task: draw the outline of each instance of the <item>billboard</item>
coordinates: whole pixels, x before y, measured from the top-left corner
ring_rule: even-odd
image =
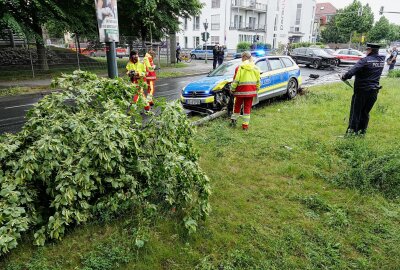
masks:
[[[97,17],[99,32],[99,36],[100,42],[119,42],[118,16],[117,11],[117,0],[95,0],[96,13]]]

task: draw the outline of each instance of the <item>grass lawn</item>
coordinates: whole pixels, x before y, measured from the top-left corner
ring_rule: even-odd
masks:
[[[213,211],[194,236],[185,235],[182,228],[176,225],[174,219],[159,220],[153,224],[148,243],[142,249],[136,250],[130,233],[134,229],[126,225],[127,216],[105,224],[94,223],[70,229],[63,241],[51,243],[41,248],[33,247],[31,234],[25,235],[23,243],[1,260],[0,269],[12,270],[23,269],[192,269],[400,269],[400,209],[399,200],[388,199],[378,192],[361,192],[354,189],[338,187],[331,180],[350,168],[343,153],[356,153],[361,149],[380,155],[400,146],[399,138],[400,122],[400,88],[398,79],[382,79],[383,87],[371,115],[370,126],[366,138],[342,138],[347,125],[351,91],[343,83],[312,87],[292,101],[277,100],[262,104],[253,110],[249,132],[243,132],[239,127],[235,129],[229,128],[227,119],[219,119],[199,128],[195,139],[201,158],[201,166],[211,180],[213,193],[211,200]]]

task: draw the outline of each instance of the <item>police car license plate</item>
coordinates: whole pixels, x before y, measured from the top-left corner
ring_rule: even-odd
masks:
[[[199,105],[201,103],[200,100],[196,99],[189,99],[191,100],[186,100],[186,104],[191,105]]]

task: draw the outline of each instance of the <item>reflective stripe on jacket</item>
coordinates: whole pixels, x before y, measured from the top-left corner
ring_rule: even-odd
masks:
[[[234,77],[233,81],[231,85],[231,89],[234,95],[237,96],[248,97],[252,97],[256,96],[258,91],[260,87],[260,72],[253,62],[246,60],[236,68]]]

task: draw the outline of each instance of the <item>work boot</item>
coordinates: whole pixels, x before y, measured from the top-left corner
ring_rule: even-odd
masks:
[[[248,126],[249,128],[248,124],[242,124],[242,128],[244,131],[248,131]]]
[[[146,112],[150,111],[150,106],[148,105],[144,107],[144,109]]]
[[[230,126],[232,127],[236,127],[237,125],[237,120],[235,119],[231,119]]]

